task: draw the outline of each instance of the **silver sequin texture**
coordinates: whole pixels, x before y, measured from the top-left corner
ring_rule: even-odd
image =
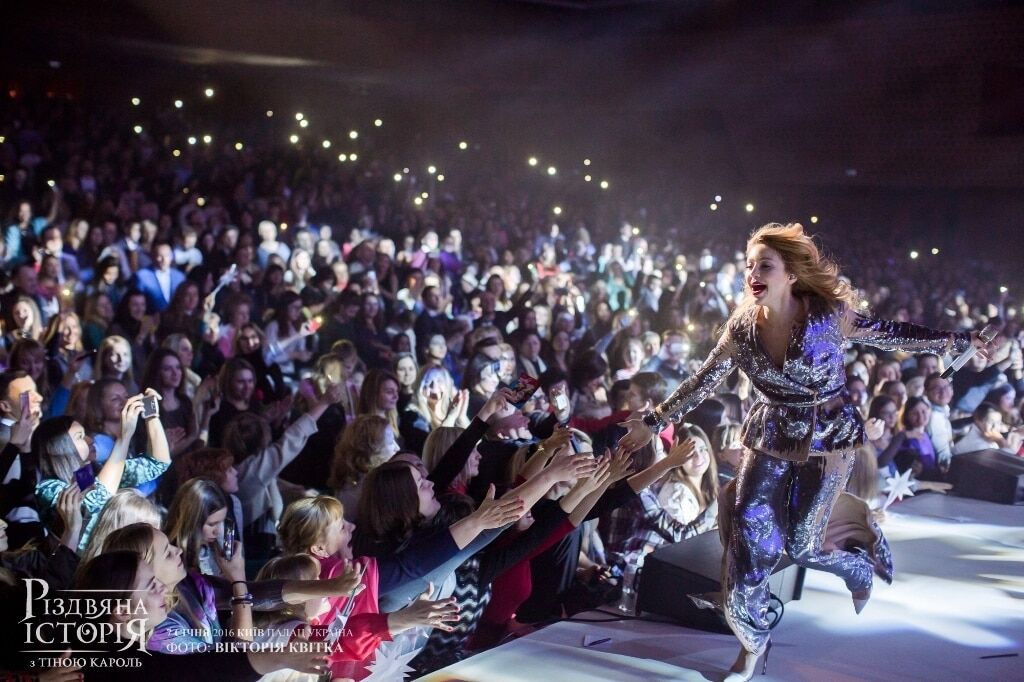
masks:
[[[700,369],[680,385],[657,410],[666,420],[678,422],[691,410],[714,393],[717,386],[737,367],[747,373],[758,397],[743,424],[743,446],[753,450],[796,461],[806,460],[810,451],[828,452],[852,448],[864,442],[863,423],[855,408],[846,401],[843,350],[847,339],[888,350],[903,350],[909,352],[945,352],[950,345],[958,353],[970,345],[970,334],[938,331],[916,325],[872,318],[849,311],[831,309],[820,299],[808,300],[806,318],[794,329],[782,369],[775,365],[759,341],[755,323],[757,312],[756,307],[730,321],[720,340]]]
[[[792,462],[747,450],[738,472],[732,523],[725,536],[727,542],[723,586],[725,615],[730,626],[748,652],[762,652],[770,633],[767,612],[769,597],[768,579],[785,551],[796,564],[832,573],[842,578],[850,592],[870,589],[875,573],[890,583],[893,569],[890,549],[876,524],[871,524],[875,537],[872,546],[853,551],[836,548],[822,549],[826,528],[835,503],[844,491],[853,467],[855,452],[816,453],[805,462]]]
[[[796,563],[840,575],[852,592],[869,588],[875,572],[888,582],[892,576],[892,557],[880,530],[873,524],[874,544],[859,551],[821,548],[830,515],[851,474],[855,448],[864,441],[863,421],[846,396],[843,351],[847,340],[891,350],[914,352],[963,352],[970,345],[970,334],[938,331],[911,324],[871,318],[846,309],[833,309],[820,299],[806,299],[806,317],[794,328],[782,368],[775,365],[757,338],[756,307],[733,318],[699,372],[681,384],[657,410],[665,419],[677,422],[708,397],[737,366],[747,374],[756,392],[756,400],[743,425],[744,459],[738,472],[734,510],[724,534],[727,550],[724,570],[725,612],[730,625],[746,650],[760,653],[768,639],[768,578],[785,550]]]

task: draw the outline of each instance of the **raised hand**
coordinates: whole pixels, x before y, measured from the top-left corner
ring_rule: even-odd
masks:
[[[626,428],[627,432],[619,441],[618,448],[623,449],[629,454],[631,454],[650,442],[654,435],[650,428],[642,421],[642,416],[640,412],[633,413],[625,422],[619,423],[619,426]]]
[[[609,479],[612,484],[627,477],[632,473],[631,457],[632,453],[620,447],[612,455],[611,451],[606,451],[606,456],[609,461]]]
[[[450,624],[459,621],[459,610],[454,597],[435,601],[430,596],[434,588],[429,582],[426,589],[417,599],[407,606],[388,616],[389,629],[392,633],[418,626],[422,626],[441,629],[450,633],[454,629]]]
[[[565,454],[554,457],[544,472],[554,477],[558,481],[568,481],[589,476],[598,468],[598,462],[588,454]]]
[[[693,438],[687,438],[676,443],[669,452],[665,459],[673,466],[677,466],[682,464],[694,454],[696,446]]]
[[[472,515],[482,529],[498,528],[518,520],[525,512],[523,500],[518,497],[504,497],[500,499],[495,499],[495,486],[491,484],[484,499]]]
[[[484,421],[488,421],[495,416],[504,413],[512,398],[512,393],[509,388],[500,387],[491,395],[480,410],[477,416]]]
[[[233,581],[245,581],[245,561],[244,557],[243,546],[240,540],[236,539],[234,542],[234,550],[231,560],[225,558],[221,541],[214,541],[213,555],[218,566],[222,574]]]
[[[121,434],[120,439],[125,443],[129,443],[134,435],[137,427],[139,416],[141,415],[143,407],[142,403],[144,396],[140,394],[132,397],[128,398],[122,410],[121,417]]]
[[[344,572],[331,580],[332,585],[331,590],[339,595],[347,595],[351,593],[354,596],[362,591],[365,587],[362,581],[365,570],[365,565],[354,561],[349,563]]]

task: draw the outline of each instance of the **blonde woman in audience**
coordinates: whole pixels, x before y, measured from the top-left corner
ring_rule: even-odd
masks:
[[[82,563],[85,563],[100,553],[108,536],[115,531],[135,523],[144,523],[156,528],[160,528],[162,519],[160,509],[135,489],[123,489],[114,494],[100,513],[88,543],[81,555]]]

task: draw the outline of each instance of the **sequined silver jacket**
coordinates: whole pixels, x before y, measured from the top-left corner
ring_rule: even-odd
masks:
[[[970,347],[970,334],[939,331],[912,324],[868,317],[847,308],[831,309],[823,299],[806,299],[806,317],[794,327],[782,368],[776,366],[758,339],[756,323],[757,307],[731,320],[700,370],[681,384],[656,410],[664,420],[677,422],[715,391],[716,387],[737,367],[748,376],[755,390],[756,400],[743,424],[742,441],[745,447],[787,460],[804,461],[812,453],[823,453],[852,448],[864,442],[863,421],[845,392],[844,348],[847,339],[887,350],[943,353],[951,350],[960,353]]]

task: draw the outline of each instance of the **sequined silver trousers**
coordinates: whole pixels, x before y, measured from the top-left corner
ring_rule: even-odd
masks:
[[[813,455],[805,462],[794,462],[747,450],[739,467],[736,484],[736,501],[729,533],[725,566],[724,609],[727,621],[745,649],[757,653],[762,652],[769,636],[768,608],[770,595],[768,580],[785,551],[798,565],[826,571],[841,577],[851,592],[868,589],[872,585],[874,566],[871,558],[865,554],[839,550],[823,551],[822,546],[829,517],[852,472],[855,454],[851,451]]]

